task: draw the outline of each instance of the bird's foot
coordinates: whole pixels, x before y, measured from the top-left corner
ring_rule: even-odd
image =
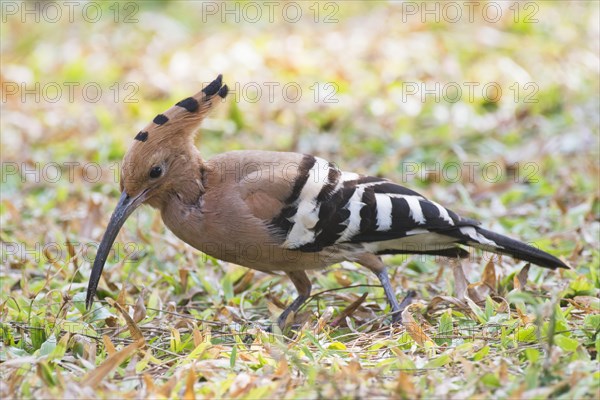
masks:
[[[400,325],[402,324],[402,320],[401,311],[391,312],[392,316],[392,319],[391,324],[394,325]]]
[[[416,296],[416,292],[413,290],[409,290],[408,292],[399,305],[397,310],[392,312],[392,324],[394,325],[398,324],[402,324],[402,313],[412,302]]]

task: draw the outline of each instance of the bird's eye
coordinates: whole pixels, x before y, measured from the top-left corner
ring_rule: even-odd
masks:
[[[157,178],[161,176],[163,171],[162,172],[162,168],[159,166],[153,166],[149,174],[150,178]]]

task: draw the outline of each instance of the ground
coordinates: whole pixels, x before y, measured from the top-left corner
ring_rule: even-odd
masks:
[[[428,2],[270,2],[103,2],[3,2],[1,27],[2,149],[0,308],[0,397],[5,398],[145,397],[150,398],[373,398],[599,398],[600,327],[599,69],[599,8],[597,2]],[[565,260],[573,269],[554,271],[477,251],[460,263],[439,257],[387,256],[398,298],[415,289],[417,295],[401,326],[390,326],[387,303],[375,275],[349,262],[311,273],[313,296],[296,317],[297,332],[264,331],[296,294],[286,277],[268,275],[206,257],[177,239],[163,225],[158,212],[144,206],[124,225],[105,269],[93,311],[86,311],[83,301],[94,253],[119,195],[119,162],[136,133],[159,113],[214,79],[220,72],[232,90],[226,102],[205,121],[195,143],[206,158],[224,151],[247,148],[306,152],[329,159],[345,170],[383,176],[412,188],[463,215],[480,220],[485,227],[530,243]]]

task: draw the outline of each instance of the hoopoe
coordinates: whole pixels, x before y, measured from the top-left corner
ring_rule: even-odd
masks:
[[[551,269],[570,268],[556,257],[526,244],[480,227],[478,222],[461,216],[409,189],[382,178],[341,171],[333,163],[311,155],[288,152],[256,151],[231,151],[204,161],[194,143],[194,134],[206,114],[226,97],[228,89],[220,76],[196,95],[185,99],[161,114],[136,135],[123,160],[120,183],[121,195],[98,249],[88,285],[86,305],[91,306],[108,253],[122,225],[139,205],[147,204],[159,210],[166,226],[184,242],[215,258],[264,272],[283,271],[297,288],[298,295],[278,319],[279,327],[284,327],[290,313],[295,313],[311,294],[311,283],[306,272],[346,260],[355,262],[373,271],[380,281],[391,308],[393,322],[400,321],[402,308],[397,301],[381,254],[419,254],[464,258],[469,254],[461,245],[507,255]]]

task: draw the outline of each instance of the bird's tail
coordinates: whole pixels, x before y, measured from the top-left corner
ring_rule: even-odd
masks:
[[[471,227],[465,227],[461,228],[461,233],[468,237],[467,245],[500,254],[508,255],[521,260],[530,262],[539,266],[552,269],[561,268],[569,269],[570,267],[556,257],[534,247],[500,234],[476,226]]]

